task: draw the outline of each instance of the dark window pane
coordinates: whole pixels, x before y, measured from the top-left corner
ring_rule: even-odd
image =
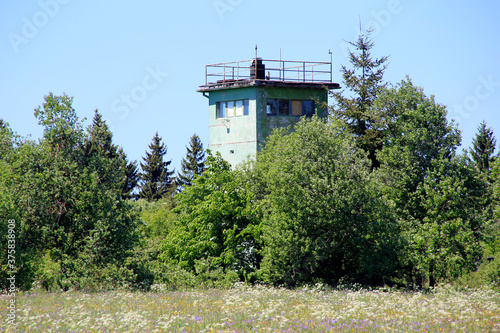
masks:
[[[225,107],[226,103],[224,102],[219,102],[218,104],[217,102],[218,110],[218,117],[220,118],[224,118],[225,116]]]
[[[302,104],[302,114],[309,117],[314,115],[315,110],[314,105],[314,101],[303,101]]]
[[[279,100],[279,115],[289,115],[290,113],[290,101],[288,100]]]
[[[278,100],[272,99],[267,99],[267,103],[266,110],[267,115],[275,115],[277,114],[278,106]]]
[[[249,115],[249,101],[250,100],[246,99],[243,101],[244,107],[244,114],[245,116]]]

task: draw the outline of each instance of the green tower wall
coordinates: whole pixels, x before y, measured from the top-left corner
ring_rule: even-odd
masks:
[[[231,87],[209,91],[209,149],[213,152],[219,151],[224,159],[235,166],[246,160],[248,157],[253,158],[265,143],[266,138],[275,128],[295,125],[302,117],[289,115],[267,115],[266,110],[267,99],[296,100],[315,100],[316,110],[319,116],[326,116],[326,112],[318,107],[327,101],[328,94],[327,89],[302,87],[301,86],[280,84],[279,86],[257,86]],[[218,118],[217,102],[249,99],[249,106],[248,115],[233,117]]]
[[[293,87],[283,87],[259,87],[257,94],[257,104],[259,105],[257,121],[258,147],[259,150],[265,143],[266,137],[271,134],[274,128],[290,126],[293,127],[302,117],[289,115],[290,116],[278,115],[267,115],[266,110],[266,105],[267,99],[298,100],[314,100],[317,114],[321,117],[326,117],[326,110],[322,110],[320,106],[327,103],[328,92],[324,89],[317,89]]]
[[[243,88],[231,89],[210,91],[209,96],[209,149],[213,152],[219,151],[223,158],[234,166],[247,159],[248,156],[254,157],[258,147],[257,143],[256,110],[256,91],[255,87],[245,87]],[[220,118],[217,115],[217,103],[225,101],[241,100],[244,99],[249,99],[249,115],[245,116]]]

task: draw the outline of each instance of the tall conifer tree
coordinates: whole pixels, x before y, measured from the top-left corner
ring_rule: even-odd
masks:
[[[137,161],[128,161],[125,153],[122,148],[114,144],[112,140],[112,133],[99,112],[96,109],[92,123],[87,129],[88,135],[83,146],[84,154],[84,163],[87,167],[93,165],[100,175],[101,182],[106,182],[114,187],[121,192],[123,199],[129,199],[137,197],[132,193],[137,186],[139,178],[137,165]]]
[[[126,156],[121,149],[113,143],[113,136],[101,114],[96,110],[91,124],[87,129],[87,135],[84,141],[83,148],[83,165],[93,171],[98,173],[100,182],[115,189],[117,193],[121,193],[123,184],[126,180]]]
[[[349,51],[349,59],[353,67],[351,70],[342,65],[343,80],[347,89],[353,93],[353,97],[346,97],[343,92],[333,93],[336,102],[336,106],[333,113],[343,121],[347,127],[357,138],[357,146],[367,152],[372,164],[372,168],[377,168],[380,164],[376,157],[376,151],[382,149],[382,141],[383,133],[378,128],[378,126],[374,126],[378,119],[377,115],[373,113],[372,106],[374,101],[384,86],[383,81],[383,75],[387,67],[386,62],[389,57],[385,56],[377,59],[373,59],[370,52],[374,44],[370,39],[371,29],[365,33],[361,33],[356,42],[348,42],[353,46],[357,52]]]
[[[493,133],[492,129],[487,127],[485,120],[478,127],[478,131],[475,137],[472,142],[473,146],[470,151],[472,158],[480,172],[484,172],[489,170],[491,162],[494,160],[494,153],[496,144],[496,140]]]
[[[193,134],[193,135],[190,139],[189,147],[186,147],[187,152],[186,157],[181,160],[181,170],[178,174],[176,180],[177,185],[179,188],[181,190],[187,186],[191,186],[192,180],[194,179],[194,175],[200,175],[204,171],[205,167],[205,153],[202,142],[197,134]]]
[[[138,186],[139,179],[140,177],[138,169],[137,161],[128,161],[127,157],[122,148],[118,151],[124,163],[124,168],[125,176],[122,182],[122,198],[127,199],[137,199],[138,195],[134,191]]]
[[[114,158],[118,156],[117,152],[118,148],[112,141],[112,133],[106,123],[102,118],[102,116],[96,108],[93,119],[92,124],[88,129],[89,136],[85,143],[85,151],[86,155],[90,155],[98,151],[105,154],[109,158]]]
[[[164,163],[163,159],[167,152],[167,149],[162,142],[162,138],[156,133],[149,146],[150,152],[146,152],[146,156],[143,159],[144,163],[140,163],[142,171],[140,175],[141,182],[140,187],[140,192],[139,194],[140,198],[144,198],[148,201],[155,201],[161,198],[171,191],[173,183],[172,176],[175,170],[169,171],[168,168],[171,163],[171,160]]]

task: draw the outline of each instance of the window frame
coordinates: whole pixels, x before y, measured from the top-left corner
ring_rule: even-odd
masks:
[[[223,102],[217,102],[216,104],[217,108],[216,113],[217,111],[217,118],[226,118],[226,111],[225,113],[226,108],[226,104],[223,100]]]
[[[302,117],[300,116],[312,117],[316,111],[316,104],[314,100],[283,99],[267,98],[266,101],[266,109],[265,111],[267,116],[283,116]],[[300,115],[293,112],[299,110],[298,102],[300,105]],[[282,112],[285,108],[289,112]],[[287,108],[285,107],[287,104]]]
[[[235,117],[240,117],[244,115],[244,111],[243,109],[244,105],[243,100],[235,100],[234,104],[235,106]]]
[[[235,117],[235,106],[234,108],[235,101],[233,100],[229,101],[226,101],[226,116],[227,118],[231,118]],[[229,107],[230,103],[233,106]]]
[[[217,119],[222,118],[231,118],[248,116],[250,115],[249,104],[250,106],[249,99],[238,99],[234,100],[221,101],[216,102],[216,115]],[[232,104],[231,109],[227,106]],[[240,107],[237,106],[241,103]]]

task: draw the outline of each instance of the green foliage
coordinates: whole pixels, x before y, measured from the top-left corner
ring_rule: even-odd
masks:
[[[33,256],[33,252],[29,248],[20,246],[23,234],[21,231],[20,222],[21,221],[16,208],[16,195],[13,190],[18,178],[12,167],[11,162],[15,153],[13,146],[14,137],[11,130],[6,126],[0,128],[0,149],[4,149],[0,157],[0,233],[1,237],[0,248],[0,289],[8,289],[9,285],[7,278],[11,277],[8,271],[17,271],[16,278],[16,287],[22,290],[27,290],[31,287],[33,276],[32,262],[30,260]],[[9,233],[9,221],[14,222],[11,226],[11,233]],[[9,243],[9,239],[15,241],[15,243]],[[13,264],[14,269],[8,265]],[[13,234],[14,238],[8,236]]]
[[[141,180],[139,196],[149,201],[157,200],[172,192],[173,181],[172,180],[172,175],[175,171],[169,171],[168,167],[171,163],[171,161],[164,162],[163,159],[167,152],[167,149],[163,143],[161,137],[160,138],[157,131],[149,146],[150,152],[146,152],[146,156],[143,159],[144,163],[140,163],[142,170],[140,177]]]
[[[491,129],[486,127],[486,122],[484,121],[478,126],[478,131],[472,142],[473,146],[470,150],[471,156],[477,167],[481,172],[486,172],[490,170],[490,164],[494,161],[494,156],[493,156],[496,144],[496,140]]]
[[[384,179],[388,186],[387,190],[391,195],[391,199],[395,201],[398,213],[402,215],[404,209],[409,209],[411,214],[418,214],[418,206],[409,206],[409,195],[415,192],[417,188],[424,180],[432,169],[432,162],[436,159],[451,159],[455,154],[456,148],[460,142],[460,134],[455,125],[447,123],[445,107],[436,103],[433,96],[427,97],[423,92],[422,88],[414,86],[410,79],[406,78],[394,87],[386,90],[376,101],[375,107],[384,120],[379,124],[385,132],[384,148],[378,155],[382,163],[382,174],[388,176]]]
[[[113,187],[115,191],[120,190],[124,199],[129,199],[135,197],[133,192],[137,186],[139,179],[136,161],[129,162],[122,148],[118,148],[112,141],[112,134],[99,112],[95,109],[95,114],[91,125],[87,130],[88,134],[83,145],[83,164],[91,171],[95,171],[98,175],[100,182],[105,183],[107,187]]]
[[[88,129],[89,136],[85,141],[84,148],[85,152],[85,156],[89,156],[95,154],[101,153],[112,159],[117,157],[117,146],[113,144],[112,139],[112,134],[104,120],[103,121],[102,116],[96,108],[92,123],[92,124]]]
[[[37,264],[37,270],[36,274],[39,285],[45,290],[50,291],[55,291],[68,288],[64,280],[64,276],[61,272],[61,268],[59,263],[53,260],[50,255],[50,251],[46,251],[45,254],[41,254],[39,260]]]
[[[112,143],[112,134],[99,112],[95,110],[92,125],[87,128],[87,133],[82,146],[83,154],[81,162],[82,166],[87,168],[89,172],[95,172],[98,178],[98,182],[115,191],[121,190],[120,185],[123,181],[125,174],[125,163],[124,156],[119,154],[117,146]]]
[[[72,98],[65,95],[55,97],[52,93],[45,97],[45,103],[34,111],[44,129],[44,138],[38,143],[24,141],[15,149],[9,161],[10,177],[5,182],[11,196],[12,214],[17,222],[16,233],[17,237],[16,250],[21,264],[19,275],[41,280],[48,288],[52,288],[56,280],[63,289],[82,287],[81,278],[98,277],[99,271],[114,271],[108,279],[129,279],[123,270],[137,240],[136,225],[138,219],[128,203],[121,198],[121,188],[117,185],[124,176],[120,167],[124,164],[111,141],[111,134],[97,113],[92,126],[86,135],[72,105]],[[25,283],[26,289],[30,288],[31,283]]]
[[[174,197],[166,197],[156,201],[149,202],[143,199],[141,199],[134,203],[134,207],[140,211],[140,217],[143,222],[139,229],[143,237],[147,239],[155,238],[157,237],[162,239],[166,237],[173,225],[174,221],[178,216],[173,211],[176,205]]]
[[[136,161],[128,161],[125,153],[121,147],[118,151],[123,161],[125,161],[125,177],[122,183],[122,197],[125,199],[138,199],[138,194],[134,193],[136,188],[138,187],[139,179],[139,175],[138,166]]]
[[[497,258],[500,258],[500,252],[496,252],[493,256],[487,257],[483,257],[482,262],[477,270],[464,275],[458,278],[453,284],[460,288],[482,288],[486,286],[490,287],[496,291],[500,288],[500,260]]]
[[[149,202],[143,199],[141,199],[133,203],[134,208],[139,211],[140,217],[142,222],[138,229],[140,236],[139,241],[135,249],[136,256],[145,266],[145,272],[151,275],[152,283],[165,283],[163,276],[165,273],[165,268],[159,260],[159,256],[162,252],[162,244],[165,238],[171,230],[174,222],[177,216],[172,210],[175,205],[174,197],[166,197],[155,201]]]
[[[430,279],[429,283],[440,282],[449,282],[470,271],[475,270],[475,262],[481,258],[482,252],[480,242],[483,238],[484,209],[487,205],[483,198],[487,186],[464,157],[458,157],[448,161],[436,160],[434,169],[416,191],[413,200],[418,202],[421,208],[418,216],[411,216],[405,223],[405,230],[409,244],[409,259],[417,273],[426,281]]]
[[[45,97],[45,101],[43,108],[39,107],[35,109],[35,117],[39,120],[38,124],[44,126],[44,139],[47,145],[47,149],[49,149],[57,156],[63,154],[74,159],[80,153],[74,149],[82,145],[83,136],[82,123],[79,121],[76,113],[72,106],[73,98],[66,95],[56,96],[51,93]]]
[[[349,43],[356,48],[357,54],[349,50],[349,60],[353,68],[348,70],[346,66],[342,66],[343,80],[345,85],[349,91],[353,93],[352,97],[345,96],[345,91],[339,92],[333,94],[336,104],[332,114],[342,120],[351,133],[356,136],[356,143],[358,147],[366,151],[371,162],[372,169],[379,166],[379,162],[376,157],[376,152],[382,148],[383,132],[378,129],[377,123],[379,118],[372,108],[374,102],[385,85],[383,83],[383,75],[387,67],[386,62],[388,57],[382,57],[378,59],[373,59],[371,55],[371,50],[374,44],[370,38],[371,30],[359,35],[356,42]]]
[[[486,251],[491,255],[496,252],[500,252],[500,161],[496,158],[491,165],[491,170],[490,175],[488,178],[490,181],[490,193],[492,201],[490,206],[493,213],[493,217],[488,225],[485,233],[486,237],[485,244]]]
[[[316,117],[309,120],[304,118],[295,127],[295,131],[288,135],[285,130],[275,131],[258,157],[255,167],[255,173],[262,183],[260,187],[262,202],[260,208],[264,217],[261,224],[262,236],[262,255],[261,274],[264,280],[277,284],[283,283],[289,286],[317,281],[332,283],[345,276],[362,279],[366,282],[380,283],[393,270],[397,260],[394,250],[398,248],[397,234],[394,228],[395,222],[385,204],[377,198],[377,193],[371,188],[369,178],[369,164],[355,148],[353,139],[344,133],[337,122],[325,123]]]
[[[376,173],[387,199],[394,203],[394,208],[400,222],[402,235],[407,243],[406,252],[402,257],[406,260],[407,276],[409,280],[427,287],[438,282],[446,282],[473,269],[475,260],[481,258],[480,243],[487,205],[486,185],[465,157],[455,157],[456,148],[460,142],[460,135],[455,125],[447,123],[445,107],[436,103],[433,97],[428,97],[407,78],[394,87],[386,90],[375,102],[375,106],[385,119],[384,128],[386,134],[383,148],[378,155],[382,165]]]
[[[189,147],[186,147],[187,152],[186,157],[181,160],[181,172],[177,176],[176,183],[180,190],[188,186],[191,186],[194,177],[200,175],[204,171],[205,167],[204,165],[205,161],[205,154],[202,143],[199,137],[195,133],[190,140]]]
[[[239,182],[238,173],[230,170],[230,165],[220,157],[219,153],[213,157],[209,151],[206,163],[207,170],[193,180],[192,186],[186,188],[177,196],[178,204],[176,211],[180,215],[172,230],[166,238],[162,258],[165,262],[176,265],[183,269],[212,280],[220,276],[233,276],[235,272],[240,278],[254,270],[256,262],[253,252],[255,246],[253,238],[253,213],[251,207],[252,193],[248,191],[245,185]]]
[[[353,99],[337,93],[335,117],[327,122],[315,116],[303,119],[293,128],[276,129],[255,159],[235,171],[218,155],[205,154],[198,135],[192,137],[175,182],[164,159],[167,149],[156,132],[141,165],[142,173],[138,174],[137,163],[128,161],[125,152],[113,143],[112,133],[97,110],[90,126],[85,131],[72,106],[73,97],[49,94],[34,113],[44,130],[43,138],[37,142],[21,139],[0,118],[0,231],[4,240],[0,245],[0,288],[7,289],[8,265],[8,221],[15,221],[16,287],[26,291],[36,284],[50,291],[77,289],[92,291],[115,289],[149,289],[154,283],[172,290],[204,287],[228,288],[236,281],[261,282],[290,287],[315,283],[366,285],[409,284],[425,287],[454,281],[459,286],[500,286],[500,162],[493,157],[496,140],[484,121],[480,126],[471,150],[472,160],[455,152],[461,140],[457,127],[446,119],[446,108],[427,96],[407,78],[391,88],[381,83],[387,57],[373,60],[369,52],[373,45],[367,32],[352,44],[360,54],[350,53],[353,70],[343,69],[346,87],[354,93]],[[175,184],[182,190],[175,194]]]
[[[14,145],[14,135],[11,129],[10,128],[8,123],[4,122],[4,120],[0,118],[0,160],[2,160],[6,159],[7,155],[13,151]]]
[[[28,245],[24,238],[26,235],[26,228],[22,225],[20,211],[17,205],[19,192],[16,190],[21,180],[21,172],[13,166],[19,154],[20,150],[18,138],[9,127],[8,124],[0,120],[0,231],[1,235],[0,250],[0,289],[8,289],[8,283],[9,271],[17,271],[16,276],[16,287],[22,290],[30,290],[34,276],[34,263],[33,258],[36,257],[36,249]],[[10,239],[16,242],[9,244],[9,234],[16,237]],[[11,225],[11,233],[9,233],[9,221],[14,222]],[[9,248],[10,245],[14,247]]]

